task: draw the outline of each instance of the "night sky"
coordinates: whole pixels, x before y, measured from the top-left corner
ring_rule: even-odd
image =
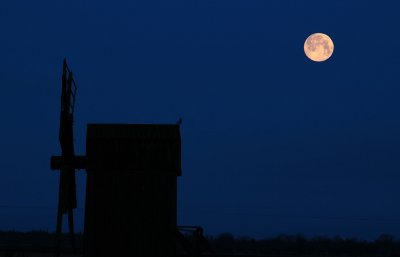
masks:
[[[58,138],[62,61],[66,56],[78,87],[75,117],[75,141],[77,154],[85,154],[86,123],[174,123],[181,118],[183,176],[178,179],[178,225],[203,225],[206,234],[215,235],[224,232],[261,238],[274,236],[280,233],[353,237],[375,239],[382,233],[389,233],[400,239],[400,68],[399,1],[336,0],[332,1],[262,0],[79,1],[41,0],[3,1],[0,7],[0,135],[0,230],[55,230],[59,176],[49,168],[49,156],[60,153]],[[312,62],[304,56],[303,46],[305,39],[314,32],[327,33],[335,43],[335,51],[328,61],[321,63]],[[85,194],[85,172],[78,173],[78,204],[76,229],[82,232]]]

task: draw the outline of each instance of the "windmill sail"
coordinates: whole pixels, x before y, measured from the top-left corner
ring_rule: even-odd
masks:
[[[61,234],[62,228],[62,218],[63,214],[68,214],[68,223],[71,245],[75,250],[73,211],[77,206],[76,193],[75,170],[74,162],[75,156],[74,149],[73,126],[73,121],[75,98],[77,88],[73,78],[72,72],[69,69],[64,58],[62,80],[61,106],[60,119],[59,138],[61,149],[61,157],[52,157],[51,164],[52,168],[60,169],[59,201],[58,204],[57,223],[56,232],[58,255],[60,255]]]
[[[59,139],[62,152],[62,156],[66,162],[61,168],[60,181],[59,203],[62,213],[64,214],[71,210],[75,209],[77,207],[76,196],[75,169],[73,166],[74,150],[73,127],[73,119],[75,99],[76,90],[77,88],[72,76],[72,72],[68,68],[66,60],[64,60],[62,80],[61,110],[60,117]]]

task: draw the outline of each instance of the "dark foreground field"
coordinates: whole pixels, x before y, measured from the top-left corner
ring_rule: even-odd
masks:
[[[368,241],[351,238],[342,238],[339,236],[332,238],[320,236],[321,237],[307,238],[302,235],[281,235],[268,239],[260,240],[244,237],[237,238],[230,234],[226,233],[215,237],[207,237],[208,244],[214,251],[216,255],[211,255],[204,252],[204,256],[239,257],[262,257],[260,256],[272,257],[373,257],[377,256],[382,257],[400,257],[400,241],[395,240],[393,236],[385,234],[378,236],[376,240],[372,241]],[[24,256],[27,257],[55,256],[56,251],[55,244],[55,235],[44,231],[22,232],[9,231],[3,232],[0,231],[0,257]],[[72,250],[67,235],[62,235],[61,256],[70,257],[83,255],[82,238],[82,234],[77,234],[75,238],[76,242],[76,248]],[[177,256],[188,256],[179,244],[177,246]],[[192,240],[189,236],[187,240]]]

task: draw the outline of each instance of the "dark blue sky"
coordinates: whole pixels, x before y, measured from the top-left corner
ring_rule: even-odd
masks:
[[[22,0],[3,3],[0,8],[0,112],[1,118],[0,229],[30,230],[35,229],[55,230],[58,189],[58,174],[49,170],[49,155],[59,153],[58,135],[60,84],[62,60],[67,57],[78,85],[75,131],[77,152],[84,155],[86,123],[174,123],[182,116],[183,175],[179,180],[178,203],[180,225],[203,225],[207,234],[229,232],[261,238],[282,233],[303,233],[307,235],[341,235],[372,239],[385,232],[400,237],[400,120],[399,85],[400,36],[398,31],[400,3],[393,1],[338,0],[332,1],[300,1],[292,0],[256,1],[251,0],[199,1],[96,1],[35,1]],[[308,60],[303,53],[303,44],[308,35],[315,32],[328,33],[335,42],[335,51],[331,59],[323,63],[315,63]],[[76,213],[78,230],[82,228],[85,176],[83,172],[78,177],[79,208]]]

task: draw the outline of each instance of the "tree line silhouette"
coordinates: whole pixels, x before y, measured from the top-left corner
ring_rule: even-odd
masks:
[[[293,235],[282,234],[271,238],[258,240],[250,237],[236,237],[229,233],[224,233],[217,236],[207,236],[209,243],[217,254],[249,255],[284,256],[400,256],[400,241],[395,239],[391,234],[383,234],[378,236],[376,240],[372,241],[361,240],[356,238],[343,238],[339,236],[332,237],[320,236],[309,238],[301,234]],[[51,250],[54,246],[55,238],[55,234],[44,231],[16,232],[18,231],[0,231],[0,251],[10,250],[8,249],[21,250],[33,249],[36,250]],[[78,249],[81,249],[83,236],[80,232],[76,236]],[[62,234],[65,239],[63,241],[67,242],[68,234]],[[68,244],[63,247],[68,247]]]
[[[400,256],[400,241],[395,240],[394,236],[387,234],[379,235],[376,240],[372,241],[361,240],[356,238],[343,238],[339,236],[332,237],[320,236],[309,238],[301,234],[295,235],[287,235],[283,234],[272,238],[258,240],[248,237],[235,237],[231,234],[225,233],[215,237],[207,237],[215,252],[220,253],[244,255],[257,255],[280,256],[360,256]]]

